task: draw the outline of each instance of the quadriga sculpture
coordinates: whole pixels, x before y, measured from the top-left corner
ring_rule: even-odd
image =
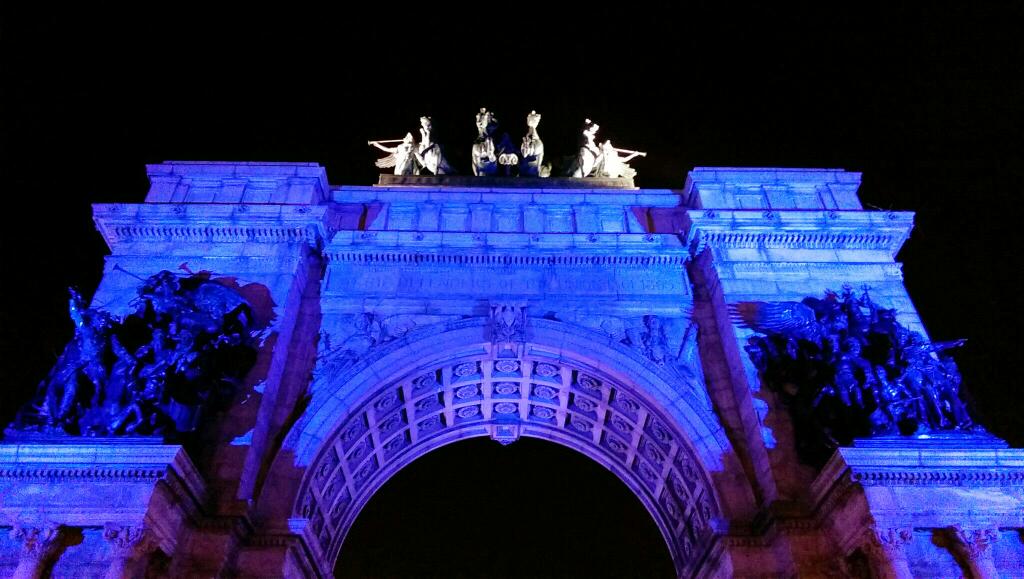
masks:
[[[537,131],[542,116],[534,110],[527,117],[527,133],[523,138],[521,148],[521,155],[519,169],[520,176],[539,177],[549,177],[551,170],[550,164],[544,165],[544,144]]]
[[[837,446],[851,444],[855,438],[888,435],[907,435],[943,431],[982,431],[972,421],[959,394],[961,378],[954,361],[941,352],[963,344],[964,340],[932,343],[896,322],[894,310],[877,307],[865,290],[859,297],[847,286],[841,295],[829,291],[824,299],[809,297],[799,302],[744,302],[733,305],[733,313],[743,324],[761,334],[750,337],[746,349],[766,384],[780,395],[792,413],[799,452],[811,464],[823,463]]]
[[[145,280],[138,290],[133,312],[119,319],[95,308],[87,308],[73,289],[69,311],[75,324],[75,335],[46,379],[40,384],[35,400],[20,411],[8,431],[28,431],[82,435],[160,434],[172,435],[196,431],[206,409],[225,401],[254,363],[257,338],[251,306],[234,290],[200,275],[181,277],[165,270]]]
[[[596,135],[601,126],[586,118],[580,134],[580,140],[577,153],[570,166],[568,176],[579,178],[595,176],[601,171],[603,158],[602,152],[595,141]]]
[[[498,167],[498,156],[493,137],[497,127],[497,120],[492,112],[482,107],[476,117],[476,126],[478,135],[473,145],[471,153],[473,174],[477,176],[490,176],[496,174]]]
[[[432,118],[423,115],[420,119],[421,125],[420,131],[421,139],[417,147],[417,152],[416,156],[418,161],[426,170],[435,175],[444,175],[454,173],[444,156],[442,146],[433,141],[432,131],[433,132]]]

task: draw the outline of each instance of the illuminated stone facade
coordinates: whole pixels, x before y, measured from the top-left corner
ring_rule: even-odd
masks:
[[[935,441],[908,439],[842,448],[822,470],[799,463],[788,412],[762,383],[743,347],[751,333],[730,316],[730,303],[796,300],[847,284],[871,287],[873,300],[899,311],[900,324],[924,334],[894,258],[912,229],[912,213],[864,211],[856,197],[861,175],[840,170],[698,168],[690,172],[682,191],[637,189],[622,181],[449,179],[442,184],[425,177],[371,187],[332,186],[316,164],[170,162],[149,167],[151,188],[143,204],[98,204],[94,222],[112,250],[93,302],[116,314],[128,311],[140,279],[163,270],[207,271],[248,286],[274,314],[254,368],[232,404],[207,425],[202,443],[188,448],[129,437],[102,439],[16,438],[0,446],[0,539],[0,575],[130,577],[149,572],[173,576],[330,577],[358,511],[390,476],[430,450],[469,437],[488,437],[507,445],[526,435],[575,449],[609,468],[634,492],[660,529],[680,577],[874,576],[1012,576],[1024,567],[1024,453],[996,442],[953,437]]]

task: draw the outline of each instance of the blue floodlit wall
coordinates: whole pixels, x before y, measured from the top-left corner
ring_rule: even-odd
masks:
[[[843,449],[823,469],[799,461],[791,416],[772,389],[765,388],[743,347],[752,333],[730,313],[735,303],[797,301],[848,285],[868,288],[879,306],[897,309],[899,324],[927,335],[906,291],[896,256],[913,229],[913,213],[863,210],[857,196],[861,174],[837,169],[699,168],[690,171],[681,190],[638,189],[626,184],[551,179],[506,186],[485,179],[367,186],[332,186],[317,164],[169,162],[148,167],[151,187],[144,204],[96,204],[95,223],[111,249],[93,302],[116,315],[129,312],[140,280],[160,271],[207,272],[253,290],[246,297],[266,316],[258,358],[232,403],[211,419],[195,449],[125,438],[104,441],[10,440],[0,447],[0,525],[12,530],[0,547],[0,570],[24,577],[51,568],[54,576],[130,576],[143,570],[172,575],[329,576],[359,511],[391,476],[426,452],[468,437],[486,436],[507,445],[526,435],[573,448],[609,468],[633,491],[661,530],[679,576],[813,576],[868,565],[877,575],[908,576],[1009,573],[1024,566],[1021,542],[1024,458],[1013,448],[915,445]]]

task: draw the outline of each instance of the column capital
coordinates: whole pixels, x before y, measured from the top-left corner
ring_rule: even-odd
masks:
[[[51,522],[44,523],[15,523],[10,533],[12,539],[22,544],[22,557],[40,561],[53,557],[63,545],[66,534],[63,525]]]
[[[865,532],[865,544],[868,548],[879,552],[890,559],[902,559],[906,558],[905,546],[913,540],[913,529],[909,527],[899,527],[877,526],[872,525]]]
[[[109,522],[104,525],[103,532],[103,538],[109,542],[117,555],[124,557],[130,557],[146,553],[153,550],[157,547],[157,539],[149,529],[142,525],[127,525]]]
[[[955,524],[950,527],[952,534],[973,560],[991,554],[990,547],[999,537],[998,531],[995,527],[981,528],[975,528],[965,527],[959,524]]]
[[[972,574],[980,579],[998,578],[999,574],[993,559],[991,546],[999,539],[998,529],[994,526],[966,527],[959,524],[955,524],[950,527],[951,533],[967,557]]]
[[[863,545],[866,552],[874,560],[878,576],[884,579],[913,579],[910,569],[905,548],[913,539],[913,528],[906,526],[891,526],[874,524],[868,527],[864,533]]]

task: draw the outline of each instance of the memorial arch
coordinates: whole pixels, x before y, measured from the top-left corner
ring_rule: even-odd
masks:
[[[447,174],[438,146],[418,151],[431,175],[418,173],[412,136],[390,147],[380,166],[409,167],[370,186],[332,185],[316,163],[170,162],[147,166],[151,186],[143,204],[95,204],[93,221],[111,250],[90,306],[77,296],[71,304],[77,335],[0,445],[0,575],[89,577],[208,576],[318,578],[331,576],[359,512],[390,477],[432,450],[469,437],[488,437],[504,445],[529,436],[573,449],[609,469],[641,502],[660,531],[680,578],[795,576],[996,576],[1024,567],[1024,454],[972,428],[958,395],[959,375],[940,353],[951,345],[931,342],[905,288],[897,254],[913,228],[913,213],[864,210],[857,196],[861,174],[836,169],[694,168],[680,190],[636,188],[626,158],[642,153],[596,146],[592,123],[573,177],[548,177],[536,129],[525,142],[535,154],[510,177],[512,154],[491,158],[483,110],[473,178]],[[928,437],[906,435],[894,427],[909,424],[931,430]],[[428,142],[430,119],[424,118],[421,143]]]
[[[692,574],[707,555],[722,514],[710,473],[722,475],[727,463],[735,462],[730,446],[699,383],[676,370],[652,367],[650,361],[623,347],[616,347],[592,330],[550,320],[531,320],[521,342],[502,344],[486,340],[489,320],[469,319],[439,327],[428,326],[353,366],[344,374],[352,378],[316,385],[317,399],[300,420],[289,438],[300,461],[312,456],[293,514],[309,521],[317,542],[321,569],[332,570],[348,530],[374,491],[403,467],[431,450],[466,438],[488,436],[506,445],[525,435],[575,449],[611,470],[637,497],[652,516],[662,534],[680,575]]]

